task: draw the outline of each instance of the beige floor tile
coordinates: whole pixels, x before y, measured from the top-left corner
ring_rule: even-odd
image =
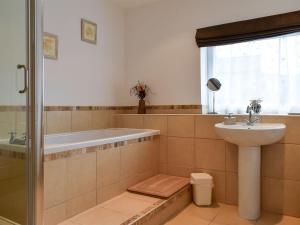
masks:
[[[125,215],[131,216],[135,215],[139,213],[145,209],[153,204],[153,203],[139,199],[126,196],[128,194],[121,194],[121,195],[114,198],[100,205],[104,208],[116,211]]]
[[[212,221],[217,215],[219,211],[220,211],[223,206],[223,204],[214,204],[213,206],[205,207],[201,207],[197,206],[193,203],[189,205],[185,210],[189,211],[192,214],[199,215],[197,216],[203,219],[208,221]]]
[[[224,225],[252,225],[256,223],[256,221],[251,221],[240,218],[238,211],[238,207],[236,206],[224,205],[213,221],[214,224],[217,225],[217,224]]]
[[[71,221],[67,220],[68,221],[65,221],[61,223],[57,224],[60,225],[80,225],[77,223],[75,223]]]
[[[300,223],[300,218],[298,218],[286,216],[281,215],[277,214],[270,213],[264,212],[261,217],[258,221],[256,225],[299,225]]]
[[[81,225],[119,225],[126,221],[129,217],[129,216],[119,213],[115,211],[103,208],[99,206],[97,206],[81,214],[70,219],[71,222],[77,223]]]
[[[182,214],[179,214],[179,215],[168,222],[164,225],[182,225],[186,224],[191,225],[209,225],[210,223],[210,222],[194,216],[190,216]]]

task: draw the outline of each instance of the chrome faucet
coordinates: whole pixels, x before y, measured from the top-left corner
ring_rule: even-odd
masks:
[[[10,134],[9,144],[22,145],[26,145],[27,139],[26,133],[23,133],[23,136],[20,138],[16,138],[16,132],[12,132],[8,133]]]
[[[249,114],[248,120],[246,120],[247,125],[252,126],[258,121],[260,120],[260,118],[256,116],[254,116],[254,114],[258,115],[261,111],[261,104],[262,100],[251,100],[250,103],[249,107],[248,105],[247,108],[246,113],[250,113]]]
[[[9,144],[13,144],[14,141],[16,137],[16,132],[9,132],[8,134],[10,135]]]

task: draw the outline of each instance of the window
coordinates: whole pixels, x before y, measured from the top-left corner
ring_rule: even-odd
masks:
[[[248,104],[250,99],[262,99],[262,113],[269,114],[275,114],[300,113],[300,33],[292,33],[294,34],[285,35],[267,39],[263,39],[235,44],[201,48],[201,73],[202,89],[201,96],[203,105],[208,105],[210,112],[212,108],[212,94],[206,87],[207,80],[212,77],[219,79],[222,84],[221,90],[216,93],[216,111],[220,113],[244,113]]]

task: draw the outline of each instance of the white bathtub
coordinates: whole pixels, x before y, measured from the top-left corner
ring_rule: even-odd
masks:
[[[140,129],[116,128],[109,129],[105,129],[88,131],[56,134],[50,135],[46,135],[44,141],[44,155],[70,150],[83,148],[113,143],[123,141],[141,138],[158,135],[160,134],[160,130]]]

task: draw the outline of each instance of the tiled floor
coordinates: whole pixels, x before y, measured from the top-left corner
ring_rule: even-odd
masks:
[[[260,219],[256,221],[251,221],[245,220],[240,218],[238,214],[238,207],[234,206],[219,204],[212,207],[198,207],[193,204],[191,204],[186,208],[174,218],[164,225],[300,225],[300,218],[296,218],[287,216],[283,216],[276,214],[267,213],[263,213]]]
[[[58,225],[119,225],[131,218],[131,217],[140,213],[148,207],[152,206],[155,202],[159,201],[159,199],[126,192],[114,198],[87,211],[75,216],[64,222]]]

